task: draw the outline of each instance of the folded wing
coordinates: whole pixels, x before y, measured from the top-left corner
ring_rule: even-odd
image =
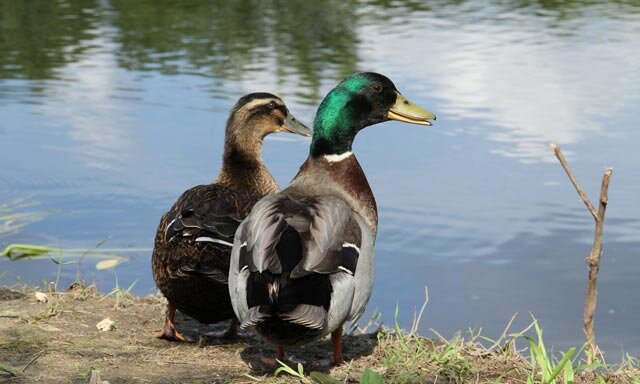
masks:
[[[313,197],[293,196],[282,193],[268,196],[258,202],[236,233],[231,259],[230,282],[230,292],[236,313],[244,326],[252,326],[274,317],[309,328],[332,328],[350,318],[354,319],[362,313],[370,294],[373,275],[373,236],[362,218],[351,210],[343,200],[328,196]]]

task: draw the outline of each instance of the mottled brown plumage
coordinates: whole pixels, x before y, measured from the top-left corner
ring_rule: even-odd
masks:
[[[268,133],[286,131],[310,136],[311,131],[292,117],[281,100],[274,95],[261,93],[247,95],[240,99],[233,109],[227,122],[222,168],[215,182],[211,184],[196,186],[184,192],[168,212],[162,216],[156,235],[152,259],[152,272],[157,285],[169,302],[165,327],[158,337],[173,340],[187,340],[173,326],[173,316],[176,309],[204,323],[212,323],[233,319],[229,334],[235,333],[236,323],[229,296],[227,283],[231,248],[235,231],[257,201],[264,196],[279,191],[279,186],[261,160],[261,147],[263,139]]]

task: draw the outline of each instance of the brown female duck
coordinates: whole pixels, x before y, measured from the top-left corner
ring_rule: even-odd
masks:
[[[253,93],[241,97],[233,108],[226,124],[225,141],[222,168],[214,183],[196,186],[184,192],[168,212],[162,216],[157,232],[152,258],[152,271],[156,284],[168,301],[165,327],[156,337],[176,341],[191,341],[175,329],[174,318],[176,309],[204,323],[210,324],[229,319],[233,320],[225,336],[234,336],[237,331],[237,322],[229,299],[228,282],[229,261],[234,233],[238,226],[258,200],[265,196],[279,191],[279,186],[263,163],[261,156],[262,141],[266,135],[276,132],[289,132],[311,137],[311,131],[292,116],[281,99],[269,93]]]

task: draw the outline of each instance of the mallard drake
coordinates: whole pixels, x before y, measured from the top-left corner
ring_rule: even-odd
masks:
[[[233,308],[242,328],[253,327],[262,337],[278,346],[278,359],[285,359],[284,347],[304,344],[331,334],[333,348],[332,363],[340,365],[343,361],[341,342],[343,322],[357,320],[364,311],[372,290],[374,270],[374,245],[378,221],[376,202],[365,175],[352,151],[353,138],[364,127],[392,119],[414,124],[429,125],[436,116],[406,100],[387,77],[374,73],[358,73],[343,80],[328,94],[319,106],[313,125],[314,131],[309,156],[289,185],[279,193],[267,196],[260,200],[239,227],[235,235],[229,277],[229,288]],[[274,363],[269,359],[263,358],[264,363]]]
[[[280,98],[268,93],[253,93],[244,96],[235,104],[226,123],[225,140],[222,167],[217,179],[211,184],[196,186],[184,192],[168,212],[162,216],[157,232],[152,258],[152,270],[156,285],[168,300],[166,319],[164,328],[156,337],[176,341],[191,341],[175,329],[174,318],[176,309],[204,323],[214,323],[224,320],[233,319],[226,336],[236,335],[237,322],[232,309],[227,285],[230,253],[235,230],[257,201],[264,196],[279,191],[279,186],[262,161],[261,152],[263,137],[274,132],[289,132],[311,137],[312,131],[294,118]]]

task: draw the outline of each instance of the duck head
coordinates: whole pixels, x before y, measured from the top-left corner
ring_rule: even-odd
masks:
[[[280,98],[270,93],[251,93],[240,98],[233,108],[227,122],[226,132],[227,140],[231,140],[246,144],[250,142],[260,141],[267,135],[271,133],[282,132],[286,132],[293,133],[305,136],[312,136],[312,131],[293,116]]]
[[[427,125],[432,125],[431,121],[436,120],[436,116],[406,99],[396,88],[392,81],[383,75],[370,72],[363,72],[349,76],[328,93],[318,109],[314,123],[314,133],[311,146],[311,156],[339,154],[350,152],[354,137],[364,127],[390,120],[396,120],[412,124]]]

